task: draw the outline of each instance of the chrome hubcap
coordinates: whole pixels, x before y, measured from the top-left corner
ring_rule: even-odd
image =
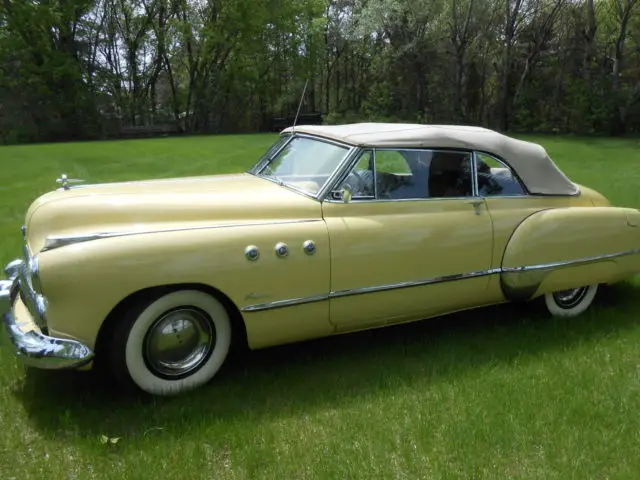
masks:
[[[569,309],[573,308],[579,304],[583,300],[587,293],[589,287],[579,287],[579,288],[564,290],[556,292],[553,295],[554,299],[558,306],[565,309]]]
[[[203,311],[192,307],[183,307],[166,313],[153,324],[146,335],[144,343],[144,360],[148,367],[156,374],[161,377],[175,379],[194,372],[206,362],[210,355],[214,344],[215,334],[211,320]]]

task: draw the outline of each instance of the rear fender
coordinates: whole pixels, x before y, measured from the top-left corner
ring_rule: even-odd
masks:
[[[517,227],[506,246],[502,261],[501,284],[504,295],[508,300],[517,301],[528,300],[546,293],[585,285],[617,282],[640,271],[640,212],[636,209],[612,207],[567,207],[540,211],[530,216]]]

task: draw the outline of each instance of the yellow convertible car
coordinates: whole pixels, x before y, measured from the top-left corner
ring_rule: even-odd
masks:
[[[562,173],[541,146],[478,127],[365,123],[334,126],[302,126],[287,129],[250,171],[240,174],[92,185],[72,185],[70,178],[61,178],[62,187],[36,199],[25,214],[23,257],[6,265],[7,280],[0,282],[0,313],[8,343],[20,360],[32,367],[89,369],[100,362],[124,383],[158,396],[188,391],[209,381],[222,366],[234,341],[253,349],[410,321],[508,301],[537,301],[553,315],[578,315],[590,306],[600,285],[621,281],[640,272],[640,210],[613,206],[598,192],[573,182]]]

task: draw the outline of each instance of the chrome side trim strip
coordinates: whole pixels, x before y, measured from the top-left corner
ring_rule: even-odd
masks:
[[[465,197],[442,197],[420,198],[396,199],[371,199],[368,197],[358,197],[351,200],[348,204],[382,204],[387,203],[410,202],[422,202],[451,201],[456,201],[482,200],[487,199],[490,197],[474,196],[467,196]],[[335,200],[328,197],[323,202],[330,203],[344,203],[342,200]],[[503,196],[498,198],[504,198]]]
[[[504,267],[500,270],[505,273],[508,273],[543,270],[545,269],[584,264],[632,255],[636,254],[640,254],[640,248],[626,251],[609,254],[606,254],[574,260],[553,262],[551,263],[541,264],[529,266],[511,267]]]
[[[324,294],[322,295],[318,295],[277,301],[259,304],[251,305],[242,308],[241,311],[246,312],[253,312],[280,308],[305,304],[314,303],[327,300],[330,298],[330,294]]]
[[[483,199],[488,201],[501,199],[539,199],[542,197],[566,197],[561,195],[547,195],[538,194],[534,195],[515,195],[493,196],[489,196],[475,195],[463,197],[440,197],[420,198],[398,199],[372,199],[361,197],[352,199],[349,203],[385,203],[408,202],[427,202],[440,201],[463,200]],[[339,200],[334,200],[329,196],[323,201],[329,203],[345,203]]]
[[[43,252],[70,245],[84,242],[102,239],[128,236],[161,233],[168,233],[186,231],[192,231],[213,229],[237,227],[248,227],[268,225],[274,225],[321,222],[323,219],[301,219],[270,221],[220,224],[216,225],[193,226],[187,227],[146,230],[103,232],[81,235],[66,235],[50,236],[46,238],[44,247],[39,251]]]
[[[251,305],[241,308],[241,312],[254,312],[300,305],[344,297],[415,287],[481,277],[498,274],[513,274],[585,264],[617,258],[636,254],[640,254],[640,248],[626,251],[566,261],[562,261],[535,265],[515,267],[499,267],[486,270],[456,274],[415,281],[402,282],[336,291],[332,291],[327,294],[283,300]]]
[[[392,284],[382,285],[337,291],[329,293],[330,298],[337,298],[356,295],[401,289],[453,281],[481,277],[495,274],[501,272],[500,268],[481,271],[456,274],[415,281],[400,282]]]
[[[572,266],[577,266],[600,262],[631,255],[640,254],[640,248],[626,251],[590,257],[569,261],[562,261],[536,265],[516,267],[504,267],[501,279],[501,284],[503,292],[506,298],[513,301],[525,301],[531,298],[539,288],[544,281],[546,277],[556,269]]]
[[[415,281],[410,281],[352,289],[333,291],[326,294],[300,298],[291,299],[252,305],[241,308],[242,312],[252,312],[279,308],[317,302],[335,298],[339,298],[378,292],[408,288],[465,279],[474,278],[500,273],[502,269],[498,268],[481,271],[450,275]]]

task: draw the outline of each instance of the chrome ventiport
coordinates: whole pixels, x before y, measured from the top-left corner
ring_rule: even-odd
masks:
[[[304,242],[303,246],[303,250],[309,255],[313,255],[316,251],[316,247],[315,243],[311,240],[308,240]]]
[[[276,255],[281,258],[283,258],[287,256],[289,252],[288,246],[285,243],[281,242],[277,244],[276,243],[275,249]]]
[[[248,260],[253,261],[257,261],[259,257],[259,250],[257,246],[253,245],[250,245],[246,247],[245,251],[245,255]]]

